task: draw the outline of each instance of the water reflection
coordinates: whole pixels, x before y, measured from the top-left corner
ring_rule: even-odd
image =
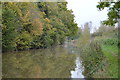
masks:
[[[84,78],[83,73],[82,75],[83,70],[84,70],[80,61],[79,57],[77,57],[76,60],[76,67],[74,71],[71,71],[71,78]]]
[[[70,78],[71,74],[70,75],[70,71],[74,69],[75,65],[75,63],[76,55],[68,53],[68,51],[63,48],[59,47],[55,47],[57,48],[38,50],[24,51],[20,52],[10,53],[3,54],[3,78]]]
[[[79,71],[81,70],[79,69],[81,64],[79,58],[76,59],[77,54],[74,54],[65,48],[63,47],[58,46],[58,47],[47,49],[42,49],[26,51],[16,52],[10,53],[6,53],[2,55],[3,61],[2,59],[3,64],[2,69],[3,78],[72,78],[76,78],[77,75],[79,77],[82,78],[84,77],[80,75],[83,73]],[[71,70],[73,74],[71,75]],[[78,74],[76,75],[76,70]]]

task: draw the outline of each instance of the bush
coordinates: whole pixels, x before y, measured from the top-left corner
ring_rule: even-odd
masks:
[[[106,38],[108,39],[103,39],[102,42],[103,44],[113,46],[111,45],[117,46],[118,44],[118,39],[114,38]]]
[[[81,57],[83,62],[84,68],[84,75],[87,77],[92,77],[94,73],[98,71],[98,69],[102,69],[103,63],[103,57],[104,59],[103,53],[101,49],[101,47],[99,43],[95,41],[91,41],[93,42],[89,43],[82,47],[80,54]]]

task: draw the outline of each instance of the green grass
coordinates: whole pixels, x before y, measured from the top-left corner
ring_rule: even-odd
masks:
[[[106,69],[108,69],[106,71],[110,77],[114,78],[118,78],[118,48],[115,46],[106,45],[102,45],[102,50],[106,58],[108,63],[107,62],[108,65]]]

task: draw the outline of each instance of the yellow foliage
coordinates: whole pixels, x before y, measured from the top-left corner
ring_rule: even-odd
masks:
[[[47,18],[45,18],[45,21],[49,23],[50,23],[50,20]]]
[[[11,3],[8,3],[10,8],[14,10],[16,14],[20,17],[20,19],[25,27],[27,24],[32,24],[33,28],[33,30],[32,31],[34,35],[41,35],[42,34],[43,26],[43,22],[42,24],[39,18],[40,18],[40,12],[37,10],[39,10],[35,4],[31,3],[20,3],[18,4],[13,2],[9,2]],[[22,12],[22,8],[25,8],[25,12],[24,9]],[[48,22],[50,21],[48,20],[47,20]],[[30,7],[32,8],[29,8]]]
[[[33,20],[32,23],[33,27],[33,31],[32,31],[34,35],[38,35],[42,34],[43,28],[43,23],[38,19],[40,18],[37,18]]]
[[[30,14],[28,13],[31,13],[27,10],[26,14],[23,16],[21,16],[21,18],[23,22],[27,22],[29,20],[29,16]]]

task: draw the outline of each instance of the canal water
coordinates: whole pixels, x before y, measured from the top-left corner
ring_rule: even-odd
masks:
[[[74,46],[73,46],[69,43],[65,43],[65,45],[63,46],[58,46],[50,48],[44,49],[31,50],[27,51],[12,52],[4,53],[2,56],[2,72],[3,78],[84,78],[84,75],[81,73],[84,71],[84,67],[82,66],[82,62]]]

